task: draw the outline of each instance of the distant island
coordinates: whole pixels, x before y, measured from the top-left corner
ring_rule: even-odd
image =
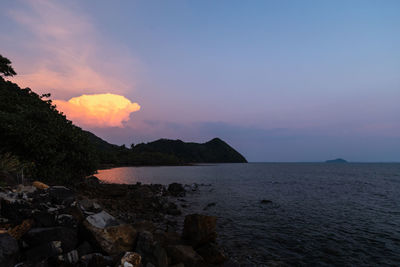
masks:
[[[341,158],[336,158],[338,159],[328,160],[324,161],[327,163],[347,163],[349,162]]]

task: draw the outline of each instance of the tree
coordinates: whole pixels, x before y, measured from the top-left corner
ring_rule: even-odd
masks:
[[[6,58],[1,55],[0,56],[0,76],[4,77],[7,76],[13,76],[17,74],[14,70],[11,65],[11,61],[7,58]]]

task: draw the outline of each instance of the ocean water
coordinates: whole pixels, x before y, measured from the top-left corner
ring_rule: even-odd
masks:
[[[225,247],[228,254],[246,266],[390,266],[400,266],[400,164],[361,163],[357,164],[295,163],[250,163],[248,164],[227,164],[169,167],[140,167],[118,168],[99,171],[98,177],[105,181],[119,183],[155,183],[168,184],[174,182],[186,184],[198,183],[208,185],[199,187],[198,191],[189,194],[185,199],[191,205],[183,211],[187,213],[198,212],[218,217],[218,225],[219,243]],[[263,199],[272,201],[269,203],[260,203]],[[210,203],[216,204],[203,210]]]

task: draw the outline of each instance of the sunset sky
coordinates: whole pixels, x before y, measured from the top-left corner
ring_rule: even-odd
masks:
[[[219,136],[241,152],[250,161],[319,161],[340,157],[353,161],[400,161],[400,1],[352,1],[149,1],[33,1],[4,1],[0,10],[0,53],[11,60],[18,75],[12,80],[39,93],[51,93],[55,103],[74,123],[112,143],[127,144],[151,141],[162,137],[187,141],[203,142]]]

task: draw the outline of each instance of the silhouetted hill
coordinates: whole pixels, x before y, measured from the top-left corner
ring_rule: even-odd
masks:
[[[179,159],[186,163],[242,163],[248,161],[243,156],[225,142],[218,138],[215,138],[203,144],[190,142],[186,143],[180,140],[176,140],[160,139],[156,141],[145,144],[139,144],[133,148],[135,152],[159,152],[164,154],[173,155]]]
[[[90,141],[97,148],[98,156],[102,164],[129,165],[178,165],[192,163],[234,163],[247,162],[245,158],[221,139],[215,138],[207,142],[202,144],[190,142],[188,143],[178,140],[161,139],[147,143],[142,143],[130,148],[111,144],[98,137],[92,133],[86,132]]]

